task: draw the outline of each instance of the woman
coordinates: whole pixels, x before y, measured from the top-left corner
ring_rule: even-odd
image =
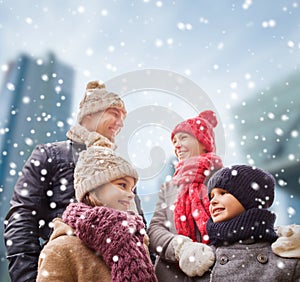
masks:
[[[221,158],[215,154],[216,149],[214,132],[213,130],[217,124],[216,114],[212,111],[204,111],[195,118],[189,119],[177,125],[174,129],[171,135],[175,154],[179,160],[172,181],[163,185],[159,193],[158,199],[155,211],[148,230],[150,241],[150,248],[158,254],[155,266],[156,275],[159,281],[171,281],[177,277],[177,281],[182,281],[191,276],[201,276],[214,263],[214,255],[211,249],[207,245],[197,242],[202,242],[207,243],[209,240],[206,231],[206,223],[209,217],[209,201],[205,184],[212,172],[219,169],[223,166]],[[204,253],[206,258],[207,264],[202,264],[199,268],[199,261],[201,261]]]
[[[145,234],[145,226],[141,217],[133,212],[128,212],[134,205],[134,190],[138,177],[137,172],[128,162],[116,155],[112,149],[99,146],[92,146],[80,154],[74,173],[74,185],[76,198],[79,202],[70,204],[65,211],[61,219],[54,219],[54,230],[47,245],[43,249],[40,256],[37,281],[123,281],[146,281],[153,282],[157,281],[146,244],[148,240]]]

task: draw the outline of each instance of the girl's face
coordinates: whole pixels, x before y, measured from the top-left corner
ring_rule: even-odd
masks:
[[[134,197],[134,193],[133,193],[135,185],[134,180],[132,177],[127,176],[122,178],[115,180],[101,186],[90,192],[91,195],[94,199],[95,205],[100,206],[104,206],[118,210],[124,211],[128,211],[130,204]]]
[[[239,215],[245,211],[245,209],[239,201],[231,194],[225,190],[221,188],[213,188],[211,192],[210,193],[210,199],[211,197],[209,209],[213,222],[220,222],[228,220],[233,218]]]
[[[198,156],[206,152],[205,147],[193,136],[187,133],[183,132],[177,132],[179,133],[175,134],[172,141],[174,149],[174,152],[179,161],[185,160],[189,158],[194,156]]]

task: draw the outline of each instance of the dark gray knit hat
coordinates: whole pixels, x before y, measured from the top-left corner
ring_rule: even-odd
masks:
[[[235,166],[227,167],[223,168],[216,172],[210,179],[207,185],[208,193],[210,198],[210,193],[213,188],[220,188],[224,189],[234,196],[243,206],[247,210],[253,208],[267,208],[271,206],[274,200],[274,194],[275,180],[273,176],[268,172],[258,168],[246,165],[233,165]]]

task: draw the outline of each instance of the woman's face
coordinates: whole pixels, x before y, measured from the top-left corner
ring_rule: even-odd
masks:
[[[134,197],[134,193],[133,192],[135,187],[135,183],[132,177],[127,176],[122,178],[115,180],[101,186],[90,192],[90,196],[92,196],[94,200],[94,205],[99,206],[104,206],[118,210],[124,211],[128,211],[130,204]]]
[[[187,133],[183,132],[179,132],[174,135],[172,142],[174,148],[174,152],[179,161],[185,160],[189,158],[194,156],[198,156],[206,152],[206,151],[203,145],[193,136]]]

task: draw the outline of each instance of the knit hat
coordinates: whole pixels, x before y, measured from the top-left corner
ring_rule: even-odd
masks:
[[[185,132],[190,134],[196,138],[205,148],[207,152],[215,152],[216,148],[215,143],[215,137],[213,129],[217,126],[217,122],[216,115],[212,110],[207,110],[202,112],[195,118],[188,119],[178,124],[174,129],[171,135],[171,139],[173,139],[174,135],[179,132]]]
[[[84,198],[85,194],[102,185],[123,177],[129,176],[134,179],[134,185],[138,180],[138,175],[136,169],[124,159],[116,155],[112,149],[106,147],[96,146],[91,146],[86,150],[81,152],[77,163],[75,168],[74,175],[74,184],[76,199],[80,202]]]
[[[99,112],[104,111],[109,108],[116,108],[122,111],[126,116],[126,111],[124,103],[118,95],[112,92],[108,92],[105,88],[105,84],[102,84],[97,81],[92,81],[87,84],[85,93],[84,97],[80,103],[79,108],[79,112],[77,118],[78,123],[80,124],[84,116],[95,113]]]
[[[235,197],[243,206],[246,210],[254,208],[267,208],[271,206],[273,202],[274,198],[274,192],[275,180],[273,176],[268,172],[261,169],[246,165],[234,165],[234,166],[223,168],[218,171],[212,176],[207,185],[208,193],[210,198],[210,193],[213,188],[223,188]]]

